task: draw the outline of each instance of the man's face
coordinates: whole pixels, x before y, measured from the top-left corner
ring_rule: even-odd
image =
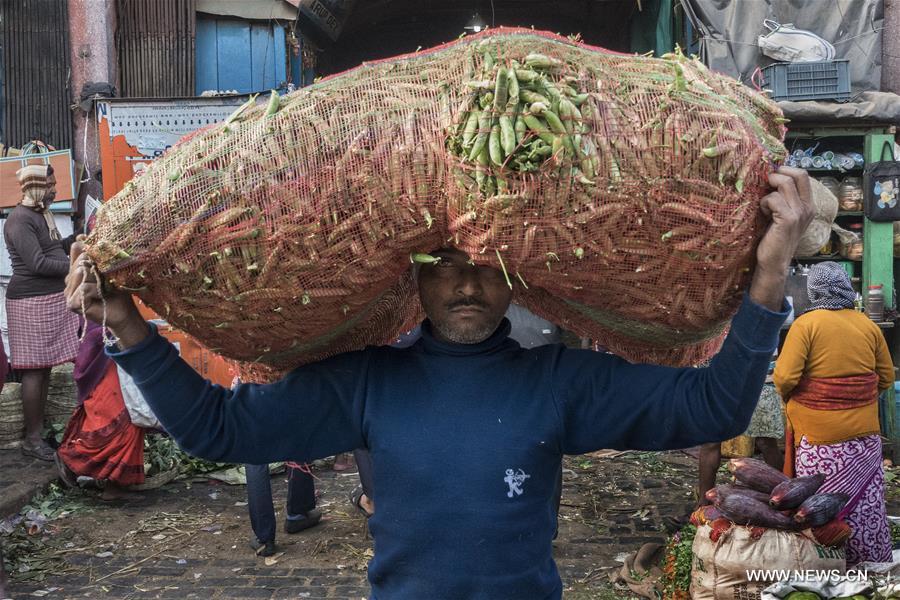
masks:
[[[43,202],[47,205],[53,201],[56,195],[56,179],[55,174],[50,174],[46,181],[47,183],[47,189],[43,198]]]
[[[466,344],[474,344],[485,340],[496,330],[510,304],[512,293],[502,273],[492,267],[472,265],[465,253],[455,249],[441,249],[430,254],[439,258],[438,263],[421,265],[418,281],[420,301],[426,314],[432,323],[436,337],[445,341]]]

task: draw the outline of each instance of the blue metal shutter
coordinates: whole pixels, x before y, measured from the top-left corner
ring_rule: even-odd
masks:
[[[258,92],[283,86],[286,81],[286,56],[285,35],[283,27],[273,23],[228,19],[221,19],[200,15],[197,20],[196,55],[197,59],[196,78],[196,91],[198,95],[206,90],[235,90],[240,93]]]

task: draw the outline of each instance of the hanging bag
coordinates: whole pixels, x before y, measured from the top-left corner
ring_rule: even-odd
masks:
[[[864,200],[864,214],[870,221],[883,222],[900,221],[900,164],[893,155],[893,140],[886,140],[882,148],[881,160],[870,164],[865,168],[863,176]]]
[[[57,180],[56,186],[57,194],[54,202],[72,201],[77,197],[76,190],[76,179],[71,149],[56,150],[40,141],[33,141],[23,147],[20,154],[0,158],[0,208],[10,208],[18,204],[22,196],[16,175],[19,169],[28,165],[39,164],[52,166]]]
[[[783,62],[812,62],[829,61],[835,59],[835,49],[833,45],[813,32],[796,28],[791,24],[781,24],[775,21],[767,19],[763,24],[770,32],[758,37],[758,45],[762,54]]]

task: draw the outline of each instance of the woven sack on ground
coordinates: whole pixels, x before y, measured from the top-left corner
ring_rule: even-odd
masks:
[[[748,572],[771,572],[782,570],[789,572],[814,570],[843,572],[846,568],[844,549],[824,546],[817,542],[810,531],[796,532],[738,526],[734,525],[712,536],[714,528],[707,524],[699,526],[694,540],[691,585],[691,598],[695,600],[732,600],[736,598],[758,598],[762,591],[775,581],[767,580],[749,581]]]
[[[7,382],[0,393],[0,449],[6,449],[18,447],[24,434],[24,417],[21,396],[21,384],[17,383]]]
[[[77,393],[73,376],[74,365],[70,363],[56,366],[52,370],[45,413],[46,421],[66,424],[77,406]]]
[[[731,79],[709,72],[701,63],[676,54],[659,59],[617,54],[542,32],[502,28],[425,51],[367,64],[266,103],[244,106],[221,124],[193,132],[145,170],[101,209],[86,249],[111,284],[136,293],[167,320],[224,356],[280,369],[387,340],[420,315],[409,256],[448,244],[469,252],[475,262],[504,270],[520,301],[535,313],[630,359],[692,365],[716,351],[748,280],[762,223],[758,207],[772,162],[783,158],[783,120],[776,104]]]

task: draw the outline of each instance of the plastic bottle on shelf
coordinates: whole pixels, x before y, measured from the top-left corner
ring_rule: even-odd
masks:
[[[851,177],[845,177],[840,183],[838,197],[840,210],[845,211],[861,211],[863,202],[863,188],[861,178],[853,176]]]
[[[871,320],[878,322],[884,321],[884,299],[883,286],[880,284],[868,286],[865,302],[865,311]]]
[[[855,167],[860,168],[865,165],[865,160],[862,154],[855,152],[850,152],[846,154],[854,161]]]

